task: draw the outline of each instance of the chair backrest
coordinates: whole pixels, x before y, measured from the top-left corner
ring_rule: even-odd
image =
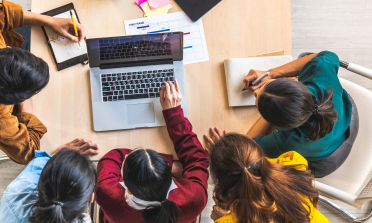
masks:
[[[340,78],[341,83],[343,87],[353,98],[357,106],[359,117],[359,133],[348,157],[341,167],[331,174],[323,178],[315,179],[318,181],[351,194],[355,194],[360,189],[367,177],[372,165],[372,128],[371,130],[372,122],[372,92],[358,85],[344,79]]]

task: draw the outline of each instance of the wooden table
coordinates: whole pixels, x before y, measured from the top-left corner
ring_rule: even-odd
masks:
[[[185,65],[186,87],[188,101],[189,119],[203,144],[203,134],[208,132],[210,127],[217,126],[230,132],[246,133],[259,116],[258,112],[255,107],[232,108],[228,107],[223,61],[228,58],[245,57],[277,51],[284,50],[285,54],[291,55],[291,37],[290,0],[224,0],[203,17],[203,22],[210,60],[206,62]],[[89,66],[77,65],[59,72],[56,68],[40,27],[32,27],[31,52],[45,60],[50,65],[50,81],[47,87],[33,98],[34,108],[35,113],[47,127],[48,131],[41,140],[41,149],[46,151],[51,152],[60,145],[79,137],[87,138],[97,143],[100,149],[100,154],[92,159],[98,159],[112,149],[117,148],[135,148],[140,146],[161,152],[176,155],[165,127],[139,129],[104,132],[95,132],[93,128],[89,73]],[[135,0],[73,0],[81,22],[85,28],[88,38],[126,35],[123,21],[142,17],[143,13],[135,3]],[[71,0],[48,1],[44,0],[32,0],[32,11],[38,13],[44,12],[71,2]],[[175,3],[171,2],[173,7],[169,12],[182,11]]]

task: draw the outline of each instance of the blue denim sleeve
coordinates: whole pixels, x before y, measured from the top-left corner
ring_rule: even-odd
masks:
[[[40,175],[44,167],[49,160],[51,156],[47,153],[43,151],[35,151],[35,157],[25,168],[18,176],[17,178],[10,183],[5,191],[1,200],[0,207],[0,222],[6,222],[10,223],[15,222],[28,222],[28,218],[30,217],[31,213],[32,206],[37,199],[37,190],[36,190]]]

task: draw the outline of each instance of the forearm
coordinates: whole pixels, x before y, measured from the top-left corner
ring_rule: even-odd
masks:
[[[48,16],[35,13],[30,12],[26,10],[23,10],[24,16],[24,25],[28,25],[43,26],[50,26],[50,24],[53,19],[53,17]]]
[[[298,59],[286,64],[279,67],[275,68],[269,70],[271,78],[291,77],[295,77],[298,76],[302,68],[312,59],[319,54],[317,53],[316,53]]]
[[[271,134],[270,133],[274,127],[275,126],[268,122],[261,116],[254,124],[248,132],[247,135],[250,138],[254,138],[269,134]]]

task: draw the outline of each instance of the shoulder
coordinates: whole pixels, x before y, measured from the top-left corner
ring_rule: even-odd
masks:
[[[308,163],[307,161],[303,156],[298,153],[294,151],[290,151],[281,155],[277,158],[272,159],[270,158],[265,158],[269,161],[273,163],[277,163],[283,165],[303,165],[303,168],[295,168],[301,170],[306,170],[307,165],[308,167]]]
[[[235,220],[231,214],[227,214],[229,215],[226,215],[216,220],[214,223],[236,223],[237,221]]]

